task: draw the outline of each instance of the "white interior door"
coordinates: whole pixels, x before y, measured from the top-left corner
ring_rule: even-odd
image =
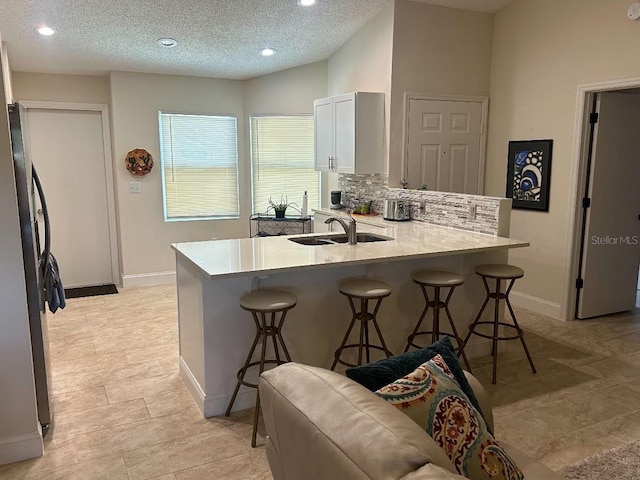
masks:
[[[444,191],[471,194],[481,194],[480,187],[484,172],[480,160],[481,135],[482,131],[482,102],[415,99],[409,99],[407,150],[408,180],[413,188],[426,183],[428,190]]]
[[[586,233],[583,247],[582,270],[583,288],[578,290],[578,308],[577,317],[582,319],[629,310],[635,308],[640,252],[640,190],[637,185],[640,180],[640,136],[638,132],[640,125],[640,95],[617,93],[599,93],[598,104],[599,117],[594,136],[591,182],[589,189],[591,207],[587,209]]]
[[[64,288],[114,283],[112,265],[103,136],[102,114],[98,111],[60,110],[29,108],[27,115],[32,159],[41,179],[49,213],[51,228],[51,250],[58,261]]]

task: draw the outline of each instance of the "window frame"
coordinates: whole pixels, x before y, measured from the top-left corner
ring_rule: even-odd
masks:
[[[212,221],[221,220],[239,220],[241,212],[240,183],[241,179],[239,139],[239,126],[238,115],[234,114],[218,113],[190,113],[158,110],[158,129],[159,141],[160,161],[163,213],[164,222]],[[235,153],[236,187],[235,192],[237,203],[237,214],[233,215],[208,215],[184,217],[169,217],[167,213],[167,194],[165,170],[165,159],[163,153],[163,149],[162,134],[163,130],[162,125],[163,116],[202,117],[214,117],[231,118],[235,120]]]
[[[314,118],[314,113],[303,113],[287,114],[283,113],[275,114],[262,114],[249,114],[247,119],[248,123],[248,158],[249,164],[250,186],[251,190],[250,195],[250,209],[252,214],[265,213],[264,211],[262,212],[254,211],[254,198],[255,194],[254,175],[253,148],[253,139],[252,118],[297,117]],[[311,210],[320,209],[322,198],[322,173],[314,169],[318,174],[318,205],[308,205],[308,215],[311,215]],[[315,138],[314,141],[313,147],[314,155],[314,160],[313,167],[315,167]],[[300,203],[299,208],[303,207]]]

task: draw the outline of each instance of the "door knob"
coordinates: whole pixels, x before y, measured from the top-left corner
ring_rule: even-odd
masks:
[[[40,209],[37,209],[37,214],[39,215],[43,215],[43,211],[40,207]]]

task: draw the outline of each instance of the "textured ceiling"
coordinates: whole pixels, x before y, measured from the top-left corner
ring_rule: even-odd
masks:
[[[16,71],[77,74],[106,74],[111,70],[205,76],[238,79],[245,79],[328,58],[357,31],[394,0],[318,0],[317,4],[309,8],[299,7],[294,0],[0,0],[0,33],[7,46],[12,69]],[[456,8],[495,9],[509,0],[417,0]],[[161,37],[175,38],[179,43],[176,48],[161,48],[155,42]],[[55,35],[46,38],[36,33],[36,28],[44,23],[57,31]],[[258,55],[258,50],[267,46],[276,48],[276,55],[266,58]],[[482,4],[487,8],[476,8]]]
[[[490,13],[494,13],[500,10],[513,1],[514,0],[410,0],[416,2],[444,6],[454,8],[470,10]]]

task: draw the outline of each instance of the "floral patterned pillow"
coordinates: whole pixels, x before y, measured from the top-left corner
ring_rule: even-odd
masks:
[[[406,414],[425,429],[428,434],[441,446],[459,473],[472,480],[523,480],[523,474],[490,433],[482,416],[472,405],[457,383],[453,374],[441,356],[437,356],[417,367],[415,371],[377,390],[376,394]]]

